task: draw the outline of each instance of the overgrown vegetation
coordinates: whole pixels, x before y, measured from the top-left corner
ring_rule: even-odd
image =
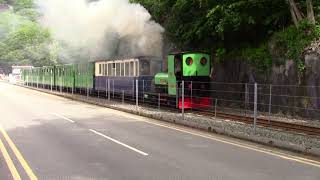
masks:
[[[319,35],[319,26],[314,25],[317,19],[320,19],[320,1],[302,0],[219,0],[215,1],[203,0],[160,0],[156,3],[152,0],[132,0],[141,3],[151,12],[156,21],[160,22],[166,29],[166,36],[182,49],[205,49],[214,53],[217,62],[222,62],[224,58],[239,57],[253,65],[261,72],[265,72],[271,67],[274,53],[281,56],[281,59],[293,59],[300,64],[301,70],[303,70],[301,56],[304,48]],[[269,45],[273,39],[277,45],[277,49],[270,50]],[[281,52],[278,52],[280,48]]]

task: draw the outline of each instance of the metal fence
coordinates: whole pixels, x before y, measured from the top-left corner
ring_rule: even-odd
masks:
[[[54,86],[52,80],[50,85],[44,85],[39,82],[34,85],[24,81],[24,85],[40,88],[45,88],[51,91],[57,91],[61,93],[75,94],[82,95],[83,98],[95,97],[99,101],[103,101],[107,102],[111,101],[123,104],[129,104],[141,107],[145,107],[163,110],[173,111],[181,114],[183,119],[185,113],[205,114],[208,116],[216,116],[221,113],[255,118],[253,122],[255,127],[257,118],[261,118],[269,120],[292,122],[297,123],[304,122],[308,124],[310,122],[317,122],[320,118],[320,86],[300,86],[286,85],[254,84],[242,83],[200,82],[184,81],[178,82],[176,96],[169,96],[167,93],[167,87],[154,87],[152,81],[133,79],[125,83],[121,80],[107,79],[104,84],[105,88],[98,91],[94,89],[86,88],[70,88]],[[186,101],[192,104],[197,102],[191,102],[206,96],[210,103],[203,106],[200,104],[192,108],[187,108],[184,106]],[[202,88],[201,85],[205,85],[206,88]],[[194,86],[197,84],[201,86]]]

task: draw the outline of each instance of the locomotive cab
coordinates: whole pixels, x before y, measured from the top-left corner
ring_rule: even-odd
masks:
[[[176,98],[178,107],[181,109],[182,107],[182,88],[184,88],[184,108],[187,109],[209,107],[211,106],[210,94],[208,90],[210,86],[211,59],[209,54],[201,52],[184,52],[180,53],[173,53],[168,55],[168,75],[166,76],[167,88],[167,92],[169,96]],[[159,82],[158,85],[165,85],[160,83],[163,77],[163,73],[156,76],[156,82]],[[182,80],[184,83],[184,87],[182,87]]]

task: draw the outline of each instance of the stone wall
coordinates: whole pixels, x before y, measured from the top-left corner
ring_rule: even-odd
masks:
[[[314,119],[320,119],[320,54],[313,51],[310,51],[304,55],[306,68],[301,79],[298,75],[297,66],[293,60],[286,61],[285,64],[273,64],[271,72],[259,73],[255,70],[255,68],[240,60],[227,60],[215,67],[215,76],[213,80],[214,82],[233,83],[247,83],[252,84],[256,82],[259,84],[265,84],[261,91],[265,94],[269,94],[268,84],[272,84],[272,105],[273,103],[272,112],[275,113],[280,113],[292,116],[296,116]],[[243,86],[236,87],[231,85],[222,87],[220,90],[233,91],[245,91]],[[259,102],[262,104],[268,104],[269,100],[268,96],[259,96]],[[244,97],[240,93],[231,98],[235,100],[244,100]],[[230,94],[225,94],[229,97],[222,97],[220,93],[219,98],[230,98]],[[253,88],[249,88],[249,94],[253,94]],[[250,96],[250,101],[253,101],[253,96]],[[259,108],[263,111],[268,108]]]

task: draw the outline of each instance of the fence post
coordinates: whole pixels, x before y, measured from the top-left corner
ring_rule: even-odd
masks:
[[[105,96],[107,100],[108,98],[108,79],[106,79],[105,93]]]
[[[180,91],[178,86],[178,89],[176,91],[176,108],[179,108],[179,93],[180,95],[179,91]]]
[[[272,98],[272,84],[270,84],[270,88],[269,101],[269,118],[268,119],[270,125],[271,112]]]
[[[45,89],[44,80],[44,75],[42,78],[42,89]]]
[[[257,95],[258,91],[257,89],[258,87],[257,83],[255,83],[254,86],[254,133],[256,133],[257,118],[257,99],[258,93]]]
[[[190,99],[191,101],[191,109],[193,106],[193,82],[191,80],[191,95],[190,93],[191,97]]]
[[[138,92],[139,94],[138,89],[139,91],[138,86],[138,80],[136,80],[136,105],[138,108],[139,102],[138,97],[139,99],[139,95]]]
[[[215,118],[217,118],[217,107],[218,99],[215,99]]]
[[[182,97],[182,119],[184,120],[185,119],[184,114],[184,99],[185,101],[184,96],[184,84],[185,84],[183,80],[182,82],[182,90],[181,88],[182,93],[181,91]]]
[[[62,78],[61,76],[60,83],[60,93],[62,93]]]
[[[51,93],[53,89],[52,90],[53,86],[52,73],[52,69],[51,72],[50,81],[50,85]]]
[[[143,93],[142,91],[143,104],[144,103],[144,99],[145,89],[145,80],[143,80],[142,89]]]
[[[97,80],[98,88],[96,89],[98,92],[97,91],[98,95],[98,100],[99,102],[100,94],[100,86],[99,85],[101,84],[99,80]],[[102,89],[102,88],[101,87],[101,89]]]
[[[110,101],[110,79],[108,79],[108,101]]]
[[[115,94],[114,83],[114,78],[113,81],[113,91],[112,89],[113,95],[113,100],[115,98]]]
[[[124,104],[124,90],[122,90],[122,104]]]
[[[87,100],[89,97],[89,92],[88,79],[86,77],[86,81],[87,91]]]
[[[158,93],[158,108],[160,111],[161,99],[161,95],[162,94]]]
[[[37,77],[37,88],[39,88],[39,74]]]
[[[248,107],[249,95],[248,91],[249,93],[248,89],[248,85],[249,84],[245,83],[245,117],[247,114],[247,109],[248,108],[247,105]]]

